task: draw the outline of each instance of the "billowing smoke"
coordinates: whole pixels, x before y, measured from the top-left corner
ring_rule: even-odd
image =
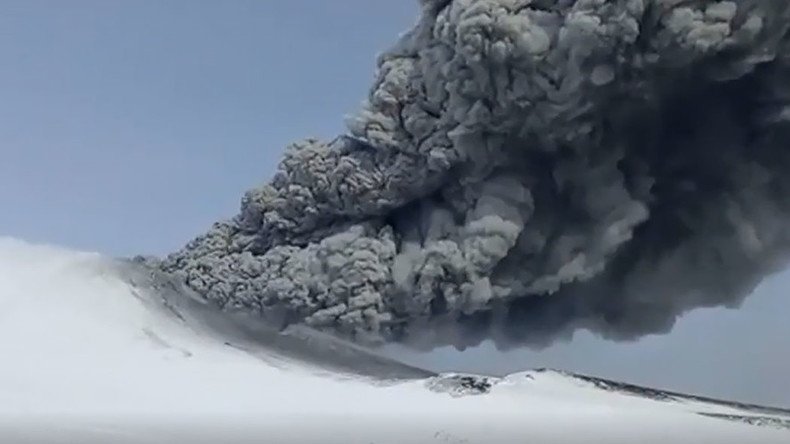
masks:
[[[289,146],[276,174],[268,183],[245,194],[239,216],[220,224],[159,264],[222,308],[258,312],[266,322],[303,323],[366,343],[398,341],[426,348],[449,344],[462,348],[490,338],[502,347],[543,344],[582,327],[616,340],[669,331],[678,316],[696,307],[737,305],[765,275],[782,268],[790,250],[790,3],[786,0],[422,0],[422,18],[379,61],[377,77],[364,108],[349,123],[349,133],[329,142],[309,140]]]

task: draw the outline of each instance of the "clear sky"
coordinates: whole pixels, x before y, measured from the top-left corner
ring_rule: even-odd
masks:
[[[364,97],[373,75],[375,56],[414,21],[417,1],[353,0],[0,0],[0,235],[97,251],[110,255],[164,254],[177,248],[216,220],[234,215],[243,191],[269,178],[285,144],[307,136],[332,137],[343,130],[344,116],[354,112]],[[487,346],[461,353],[445,349],[423,356],[399,350],[398,355],[432,368],[501,373],[532,367],[551,366],[694,392],[790,406],[790,297],[790,274],[786,273],[766,281],[741,310],[704,310],[685,317],[671,335],[647,338],[635,344],[612,344],[581,333],[571,342],[539,352],[520,350],[500,353]]]

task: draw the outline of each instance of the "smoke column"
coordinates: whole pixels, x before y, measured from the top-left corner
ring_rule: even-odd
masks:
[[[302,323],[367,344],[397,341],[426,349],[447,344],[462,348],[491,338],[499,347],[542,346],[579,328],[619,341],[669,331],[679,316],[695,307],[737,306],[764,277],[783,268],[790,250],[790,3],[785,0],[423,0],[418,23],[379,59],[376,79],[362,110],[348,124],[348,133],[332,141],[307,140],[288,147],[273,179],[243,196],[240,213],[156,264],[225,310],[246,310],[280,326]]]

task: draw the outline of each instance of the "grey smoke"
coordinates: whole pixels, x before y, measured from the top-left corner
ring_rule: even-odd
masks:
[[[289,146],[274,178],[244,195],[240,212],[158,264],[223,309],[248,311],[283,326],[299,322],[365,343],[396,341],[427,348],[449,344],[462,348],[492,338],[499,346],[542,345],[582,327],[619,341],[669,331],[678,317],[692,308],[738,304],[768,274],[782,268],[790,250],[790,3],[785,0],[423,0],[420,21],[379,59],[377,77],[363,109],[348,122],[349,133],[329,142],[309,140]]]

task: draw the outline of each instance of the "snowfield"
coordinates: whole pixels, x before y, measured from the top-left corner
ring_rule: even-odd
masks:
[[[790,443],[790,413],[781,410],[714,402],[551,371],[528,371],[503,378],[457,375],[439,375],[393,362],[364,350],[307,330],[293,329],[282,333],[252,323],[246,317],[216,314],[196,298],[134,264],[104,258],[98,255],[30,245],[14,239],[0,239],[0,443],[230,443],[234,442],[370,444],[447,443],[671,443]]]

